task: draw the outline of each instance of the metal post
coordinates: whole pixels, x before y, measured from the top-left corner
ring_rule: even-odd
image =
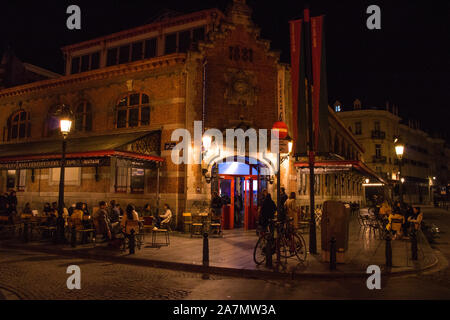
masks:
[[[26,244],[29,240],[28,236],[29,228],[28,221],[25,221],[24,223],[24,227],[23,231],[24,235],[24,241]]]
[[[402,159],[399,159],[399,172],[400,178],[399,183],[400,181],[399,192],[399,198],[401,203],[403,203],[403,184],[401,180],[403,178],[402,171]]]
[[[281,185],[280,187],[281,181],[280,173],[281,167],[281,162],[280,151],[278,148],[278,155],[277,153],[278,161],[277,182],[277,212],[278,220],[280,220],[281,216],[281,212],[282,208],[281,203]]]
[[[156,197],[156,212],[158,215],[159,211],[159,206],[160,188],[160,165],[158,162],[157,167],[157,174]]]
[[[389,234],[386,237],[386,247],[385,251],[386,261],[386,267],[392,267],[392,253],[391,238]]]
[[[208,234],[206,231],[203,235],[203,265],[204,267],[208,267],[209,265],[209,249]]]
[[[316,235],[315,215],[314,182],[315,181],[314,174],[314,156],[315,158],[314,148],[313,114],[311,88],[312,82],[312,64],[311,41],[311,30],[309,13],[309,9],[304,9],[304,16],[305,37],[306,51],[305,55],[306,65],[306,97],[308,117],[308,142],[309,158],[310,180],[310,186],[309,190],[310,196],[310,212],[311,218],[310,224],[309,247],[310,254],[317,254]]]
[[[129,253],[131,254],[135,254],[135,246],[136,244],[135,239],[135,230],[133,229],[132,228],[131,233],[129,236]]]
[[[266,244],[265,252],[266,254],[266,266],[267,268],[271,268],[273,267],[272,260],[272,252],[273,242],[272,235],[273,234],[269,233],[268,238]]]
[[[66,239],[65,240],[64,230],[65,222],[63,217],[64,199],[65,170],[66,146],[66,137],[64,136],[62,144],[61,170],[60,173],[59,195],[58,204],[58,215],[56,223],[57,224],[56,237],[57,243],[64,243]]]
[[[335,237],[332,237],[330,241],[330,270],[336,270],[336,241]]]
[[[412,256],[412,260],[418,260],[418,253],[417,238],[417,234],[414,225],[414,228],[411,235],[411,244]]]
[[[71,231],[71,245],[74,249],[76,246],[76,230],[75,226],[72,226]]]

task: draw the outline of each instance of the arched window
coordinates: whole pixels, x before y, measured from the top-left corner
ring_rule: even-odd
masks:
[[[7,131],[8,129],[7,137],[7,141],[9,141],[17,139],[21,139],[30,137],[31,131],[30,114],[23,110],[22,110],[13,114],[8,120]]]
[[[91,131],[92,129],[92,109],[90,103],[86,101],[84,101],[77,105],[75,116],[75,131],[80,132],[84,132]]]
[[[116,128],[127,128],[134,127],[145,126],[150,124],[150,110],[149,99],[148,95],[141,93],[130,93],[120,99],[117,105],[116,120]]]

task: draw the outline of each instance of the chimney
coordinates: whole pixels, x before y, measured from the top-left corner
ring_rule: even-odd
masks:
[[[360,110],[361,108],[361,101],[359,99],[355,99],[353,103],[354,110]]]

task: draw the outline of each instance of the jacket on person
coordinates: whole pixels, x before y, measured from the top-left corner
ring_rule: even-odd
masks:
[[[96,214],[96,216],[95,218],[97,222],[98,229],[98,233],[103,234],[107,233],[109,230],[109,223],[106,209],[99,209]]]
[[[169,223],[172,217],[172,213],[170,209],[167,209],[165,213],[161,215],[160,216],[161,219],[163,219],[161,222],[161,224],[165,224]]]

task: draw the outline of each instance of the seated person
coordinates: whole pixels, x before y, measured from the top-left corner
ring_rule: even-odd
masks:
[[[399,238],[402,236],[402,224],[403,226],[405,220],[404,216],[399,213],[401,212],[395,211],[393,214],[389,215],[388,222],[389,223],[385,226],[387,230],[392,232],[394,236],[394,239]],[[394,220],[398,220],[400,222],[392,221]]]
[[[32,211],[31,208],[30,203],[27,202],[25,205],[25,206],[22,212],[25,215],[32,215]]]
[[[164,206],[164,210],[165,210],[164,214],[162,214],[156,217],[156,221],[154,230],[156,230],[162,226],[166,225],[168,226],[170,222],[172,217],[172,213],[168,204],[166,203]]]
[[[127,221],[138,221],[139,223],[139,216],[135,209],[135,206],[131,204],[129,204],[126,209],[126,213],[124,214],[121,222],[120,223],[121,226],[124,231],[125,234],[130,234],[131,230],[132,229],[127,228]],[[138,233],[139,231],[140,230],[135,230],[135,233]]]

